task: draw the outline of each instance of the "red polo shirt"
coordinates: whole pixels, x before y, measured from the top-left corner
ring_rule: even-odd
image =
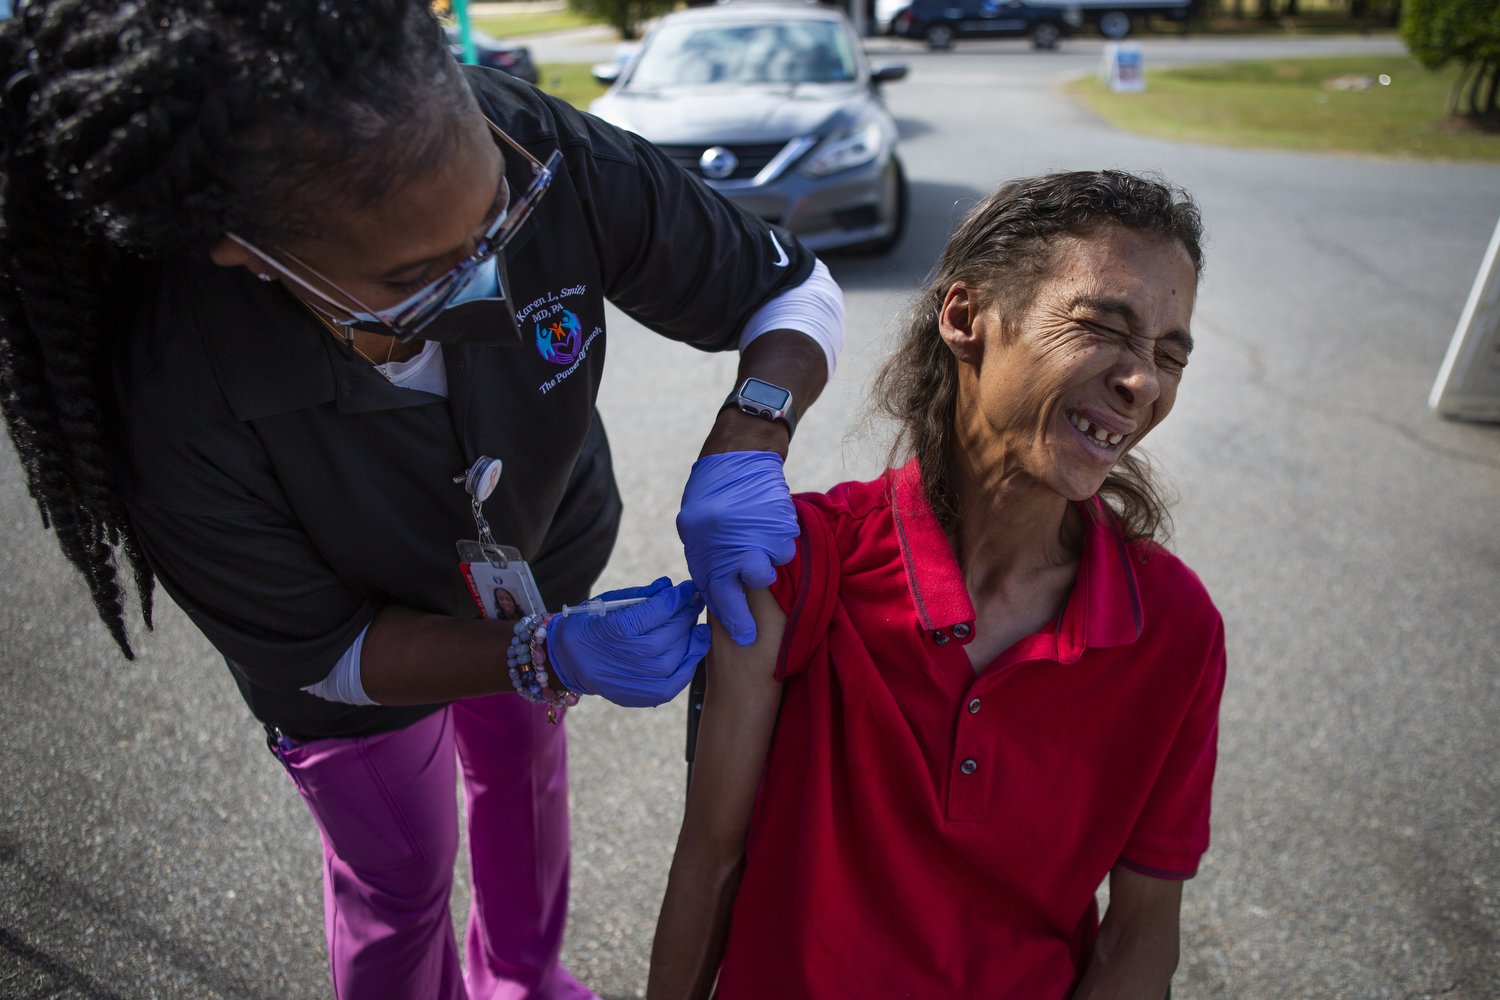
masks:
[[[1019,640],[977,676],[964,651],[975,617],[954,553],[924,497],[914,461],[874,482],[840,485],[827,494],[801,497],[825,513],[842,566],[828,627],[789,629],[779,668],[785,695],[751,827],[718,993],[722,1000],[820,998],[1062,998],[1076,982],[1097,929],[1096,889],[1117,862],[1161,878],[1191,878],[1205,849],[1224,664],[1222,620],[1195,574],[1166,550],[1144,544],[1127,546],[1097,500],[1084,505],[1090,524],[1075,584],[1057,626]],[[805,533],[796,559],[782,570],[773,592],[789,615],[807,593]]]

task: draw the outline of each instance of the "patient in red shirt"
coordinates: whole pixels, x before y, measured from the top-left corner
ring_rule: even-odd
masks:
[[[1193,345],[1190,324],[1202,261],[1200,215],[1186,193],[1149,178],[1113,171],[1058,174],[1012,182],[975,208],[954,234],[876,388],[879,405],[898,422],[903,463],[877,480],[796,498],[803,537],[772,589],[748,594],[759,632],[753,646],[739,647],[716,625],[688,806],[653,947],[648,997],[778,998],[1144,998],[1164,997],[1178,960],[1181,889],[1205,850],[1225,660],[1222,621],[1197,576],[1161,545],[1167,515],[1144,462],[1130,452],[1170,412]],[[1101,923],[1094,894],[1107,877],[1110,901]]]

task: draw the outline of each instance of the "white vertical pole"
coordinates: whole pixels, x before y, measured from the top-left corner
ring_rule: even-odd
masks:
[[[1463,310],[1429,398],[1429,406],[1447,416],[1500,422],[1500,221],[1495,230]]]
[[[855,30],[856,37],[863,39],[866,35],[866,26],[867,20],[865,8],[866,0],[849,0],[849,15]]]

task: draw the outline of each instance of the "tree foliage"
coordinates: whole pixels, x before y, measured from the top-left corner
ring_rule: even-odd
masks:
[[[1406,0],[1401,34],[1412,55],[1429,69],[1438,69],[1454,61],[1463,69],[1454,88],[1450,110],[1456,110],[1461,99],[1467,104],[1467,114],[1479,118],[1494,118],[1497,114],[1497,87],[1500,83],[1500,3],[1495,0]]]
[[[573,10],[591,19],[607,22],[617,30],[623,39],[632,40],[638,37],[641,23],[667,13],[676,6],[676,0],[568,0],[568,6]]]

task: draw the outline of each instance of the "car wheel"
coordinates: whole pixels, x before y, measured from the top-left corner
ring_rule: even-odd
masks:
[[[943,24],[933,24],[926,30],[926,39],[930,48],[936,50],[946,50],[952,47],[954,39],[954,32],[952,28]]]
[[[1120,39],[1128,36],[1131,30],[1131,21],[1129,15],[1121,11],[1108,11],[1098,19],[1098,29],[1101,35],[1110,39]]]
[[[1052,50],[1056,48],[1061,37],[1061,32],[1055,24],[1045,22],[1037,24],[1032,32],[1031,40],[1034,48],[1041,50]]]
[[[891,193],[894,209],[893,227],[889,234],[860,247],[859,251],[871,254],[884,254],[889,252],[897,245],[905,231],[908,212],[908,197],[907,184],[903,168],[898,158],[893,155],[887,183],[894,186]]]

